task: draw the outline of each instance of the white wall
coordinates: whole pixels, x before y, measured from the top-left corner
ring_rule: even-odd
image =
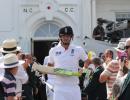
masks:
[[[18,26],[17,28],[18,24],[18,9],[17,4],[18,6],[18,0],[0,0],[0,46],[2,42],[2,41],[8,38],[13,38],[18,39]]]
[[[0,0],[0,34],[2,37],[0,38],[0,42],[7,38],[16,38],[22,46],[26,51],[27,51],[31,50],[26,48],[30,48],[30,40],[33,35],[35,28],[38,28],[40,20],[42,24],[42,22],[47,21],[45,15],[46,13],[42,11],[39,7],[40,5],[39,3],[42,1],[53,1],[58,4],[56,6],[57,11],[56,13],[52,13],[54,14],[52,19],[56,19],[53,21],[57,21],[58,19],[57,17],[59,16],[59,19],[63,19],[62,20],[62,22],[57,22],[64,25],[72,25],[74,29],[75,35],[76,33],[76,37],[75,39],[79,44],[83,42],[83,36],[87,35],[87,36],[91,37],[91,35],[92,27],[93,27],[91,22],[94,22],[92,21],[91,10],[92,12],[91,5],[91,0]],[[130,2],[130,0],[96,0],[96,17],[102,17],[106,19],[113,20],[115,20],[115,12],[126,11],[126,12],[130,11],[130,6],[129,8]],[[66,6],[69,10],[72,6],[74,8],[74,12],[65,12],[65,10]],[[27,10],[27,12],[25,11],[23,10]],[[50,18],[49,21],[51,21]]]
[[[115,12],[123,12],[121,11],[126,12],[128,12],[129,11],[130,13],[130,0],[96,0],[96,4],[97,2],[96,6],[96,10],[97,14],[96,12],[97,16],[96,14],[97,18],[100,17],[111,20],[115,20]]]
[[[14,8],[13,10],[14,1],[10,0],[1,0],[0,3],[0,31],[11,31],[13,27],[14,15]]]
[[[21,0],[19,4],[19,26],[19,36],[21,41],[26,42],[26,44],[21,42],[20,43],[25,49],[26,51],[30,51],[30,39],[32,38],[36,38],[32,35],[34,34],[36,29],[42,24],[47,21],[52,22],[50,21],[59,23],[60,27],[62,27],[66,25],[71,25],[74,31],[75,35],[74,41],[76,40],[75,44],[76,43],[79,43],[80,40],[81,42],[80,38],[82,35],[82,31],[81,27],[82,21],[81,22],[82,18],[82,9],[80,9],[81,5],[81,0],[71,0],[71,3],[70,0],[36,0],[32,0],[34,2],[31,2],[31,0],[28,1],[24,0]],[[48,5],[49,6],[52,8],[49,10],[47,10]],[[73,12],[71,12],[71,7],[73,10]],[[30,10],[31,8],[31,12]],[[68,10],[65,10],[66,9]],[[43,38],[44,40],[44,37]]]

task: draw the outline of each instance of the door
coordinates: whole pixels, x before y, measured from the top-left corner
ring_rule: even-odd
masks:
[[[44,40],[46,41],[42,40],[36,40],[38,41],[34,41],[34,46],[33,44],[34,52],[33,50],[34,54],[35,58],[36,57],[38,62],[41,64],[43,64],[43,63],[45,56],[48,56],[50,48],[52,42],[56,42],[58,40]]]
[[[31,50],[33,54],[37,59],[39,63],[43,64],[44,57],[48,55],[50,48],[51,43],[57,41],[58,41],[58,35],[60,27],[59,25],[52,22],[46,22],[41,25],[39,27],[35,32],[34,37],[33,36],[31,43],[32,41],[32,50]]]

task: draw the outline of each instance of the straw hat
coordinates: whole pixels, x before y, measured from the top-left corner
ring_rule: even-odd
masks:
[[[114,47],[115,50],[120,52],[124,52],[125,48],[125,42],[118,42],[120,43],[116,46],[118,47]]]
[[[0,68],[12,68],[20,65],[24,63],[24,61],[19,61],[17,56],[15,55],[17,54],[6,54],[4,57],[4,62],[0,64]]]
[[[8,40],[4,40],[0,49],[1,52],[6,53],[12,53],[18,51],[22,50],[21,49],[21,47],[17,46],[17,41],[14,39],[6,39]]]

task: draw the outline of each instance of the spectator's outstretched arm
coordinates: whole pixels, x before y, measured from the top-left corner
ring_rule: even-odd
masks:
[[[106,82],[109,78],[109,77],[111,74],[107,69],[103,71],[100,76],[99,81],[101,83]]]
[[[28,76],[26,72],[23,67],[23,65],[21,65],[18,67],[18,71],[16,75],[16,79],[19,79],[23,85],[24,84],[28,81]]]

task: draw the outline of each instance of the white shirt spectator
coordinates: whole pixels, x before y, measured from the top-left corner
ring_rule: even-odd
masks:
[[[43,65],[48,65],[48,62],[49,56],[47,56],[44,58]]]
[[[46,86],[46,88],[47,100],[53,100],[53,93],[51,89],[49,88],[51,87]],[[49,83],[53,88],[54,86],[53,80],[54,81],[55,80],[54,75],[49,74],[47,75],[48,77],[47,83]],[[48,62],[49,56],[46,56],[44,59],[44,60],[43,64],[46,65],[48,65]],[[41,77],[44,78],[44,76]]]
[[[4,70],[3,68],[0,68],[0,76],[3,76],[5,71]],[[3,56],[0,56],[0,63],[4,62],[3,61]]]
[[[16,75],[15,74],[16,80],[16,92],[21,92],[22,90],[22,84],[25,84],[28,80],[28,76],[24,69],[22,65],[18,67],[18,71]],[[17,96],[21,96],[21,93],[20,93],[18,94],[17,95]]]

